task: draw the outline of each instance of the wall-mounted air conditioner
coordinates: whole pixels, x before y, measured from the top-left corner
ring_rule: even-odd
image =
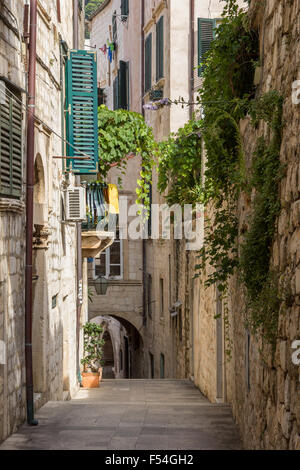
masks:
[[[65,221],[74,222],[80,222],[86,220],[86,191],[84,187],[71,187],[71,186],[66,189],[65,194],[65,205],[64,203],[65,211]]]

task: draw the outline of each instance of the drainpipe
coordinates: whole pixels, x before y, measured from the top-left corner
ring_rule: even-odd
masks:
[[[141,83],[142,105],[142,114],[145,118],[144,103],[144,99],[145,87],[144,82],[145,72],[144,68],[145,54],[145,37],[144,33],[145,13],[145,0],[142,0],[141,5]],[[143,236],[142,247],[142,254],[143,286],[143,325],[146,325],[147,318],[146,315],[146,297],[147,275],[146,241]]]
[[[78,12],[78,0],[73,0],[73,45],[74,49],[78,49],[79,40],[78,37],[78,19],[79,21]]]
[[[195,0],[190,0],[190,69],[189,92],[189,100],[191,104],[194,100],[194,67],[195,45]],[[190,104],[189,111],[189,118],[192,119],[192,117],[194,110],[194,106]]]
[[[77,378],[79,383],[81,383],[80,360],[80,321],[81,317],[82,297],[83,293],[82,272],[82,228],[81,223],[76,223],[76,251],[77,273],[77,297],[76,320],[76,335],[77,347],[76,351],[77,373]],[[78,14],[78,0],[73,0],[73,49],[78,50],[79,46],[79,42],[78,23],[79,19]],[[79,187],[81,183],[80,176],[76,176],[75,185]]]
[[[26,260],[25,283],[25,356],[27,419],[28,424],[33,426],[38,424],[38,421],[34,419],[34,403],[33,380],[32,345],[32,276],[33,272],[32,268],[33,250],[33,209],[34,175],[34,127],[35,105],[36,79],[36,44],[37,22],[37,0],[30,0],[30,20],[29,43],[29,58],[28,81],[28,100],[27,123],[27,147],[26,192]]]

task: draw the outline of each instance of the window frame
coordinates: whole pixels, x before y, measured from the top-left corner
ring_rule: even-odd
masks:
[[[124,270],[123,249],[123,239],[120,238],[116,240],[115,239],[114,243],[103,252],[105,255],[105,275],[104,277],[109,280],[123,280],[124,276]],[[110,258],[111,248],[115,243],[119,243],[120,245],[120,264],[112,264]],[[111,266],[120,266],[120,275],[116,276],[111,276],[110,274],[110,270]],[[98,265],[96,264],[96,260],[100,260],[101,258],[101,254],[100,257],[96,258],[95,263],[95,276],[97,277],[96,271]]]

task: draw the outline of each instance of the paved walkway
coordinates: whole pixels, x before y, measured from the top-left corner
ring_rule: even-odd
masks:
[[[233,421],[230,408],[224,405],[210,404],[189,381],[173,380],[104,380],[97,390],[80,390],[75,399],[68,402],[48,402],[38,413],[39,426],[35,427],[22,426],[19,431],[4,442],[0,449],[44,449],[56,450],[60,449],[101,450],[180,450],[241,449],[237,429]]]

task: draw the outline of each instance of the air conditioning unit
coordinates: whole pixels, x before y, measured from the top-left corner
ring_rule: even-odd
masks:
[[[86,220],[86,191],[84,187],[73,187],[69,186],[65,192],[65,221],[74,222],[80,222]]]

